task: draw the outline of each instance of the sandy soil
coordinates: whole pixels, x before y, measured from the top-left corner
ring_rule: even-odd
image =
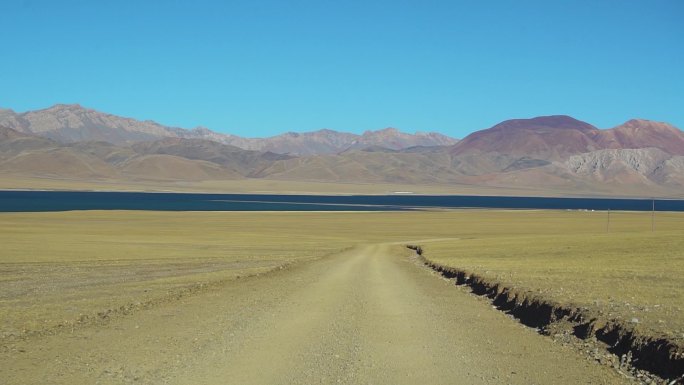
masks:
[[[0,383],[7,384],[331,384],[618,384],[624,381],[618,374],[523,326],[495,309],[486,301],[471,295],[416,264],[400,246],[381,244],[359,247],[333,256],[298,264],[287,269],[257,277],[237,280],[215,289],[95,325],[47,336],[36,336],[0,347]]]

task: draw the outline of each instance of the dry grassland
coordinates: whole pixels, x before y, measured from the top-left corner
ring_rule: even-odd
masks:
[[[638,318],[640,327],[654,328],[663,332],[683,332],[684,264],[684,214],[656,213],[656,231],[651,233],[650,213],[612,213],[610,233],[606,233],[606,213],[592,212],[460,210],[440,212],[375,212],[371,213],[269,212],[165,212],[94,211],[47,213],[0,213],[0,338],[11,338],[89,323],[177,298],[238,277],[264,272],[292,262],[320,257],[355,245],[386,242],[419,243],[425,246],[427,256],[436,261],[494,277],[510,284],[546,293],[559,300],[598,306],[625,317]]]
[[[632,325],[644,335],[661,336],[684,343],[684,235],[684,215],[679,213],[656,213],[656,231],[651,231],[650,213],[612,213],[608,230],[606,212],[569,213],[561,212],[536,213],[522,212],[514,216],[503,214],[488,234],[474,234],[451,241],[424,243],[424,254],[431,261],[477,275],[491,282],[501,283],[505,287],[526,291],[534,297],[578,308],[586,308],[608,319],[614,319]],[[538,224],[544,224],[547,229],[540,229]]]

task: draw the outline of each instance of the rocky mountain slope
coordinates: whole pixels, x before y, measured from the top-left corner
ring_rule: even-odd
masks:
[[[417,146],[449,145],[458,141],[438,133],[425,133],[407,134],[391,128],[377,131],[368,131],[361,135],[334,131],[327,129],[304,133],[287,133],[267,138],[245,138],[233,135],[218,133],[202,127],[189,130],[161,125],[152,121],[141,121],[104,113],[75,104],[68,105],[59,104],[46,109],[17,113],[9,109],[0,109],[0,125],[25,133],[41,136],[63,143],[90,141],[103,141],[119,145],[170,138],[203,139],[235,146],[241,149],[297,155],[332,154],[352,147],[356,148],[371,145],[377,145],[393,149],[400,149]]]
[[[103,113],[76,105],[63,105],[59,104],[46,109],[26,112],[19,114],[7,109],[0,110],[0,125],[25,133],[45,137],[63,143],[86,141],[104,141],[116,144],[156,139],[169,136],[177,136],[173,130],[151,121],[140,121]]]
[[[643,119],[633,119],[617,127],[607,130],[602,130],[597,138],[597,142],[600,147],[606,149],[623,149],[658,148],[670,154],[677,155],[684,155],[684,136],[681,130],[667,123],[656,122]]]
[[[290,156],[268,152],[246,150],[236,147],[202,139],[190,139],[168,138],[156,141],[135,143],[131,147],[136,153],[142,155],[164,155],[200,161],[210,162],[240,175],[249,176],[256,174],[276,161],[290,159]]]
[[[40,178],[170,181],[183,181],[239,179],[268,166],[275,161],[289,158],[288,156],[244,150],[214,142],[201,140],[167,139],[160,141],[142,143],[132,146],[117,146],[107,142],[84,142],[63,144],[53,140],[22,133],[10,128],[0,126],[0,175],[30,176]]]
[[[505,121],[489,129],[476,132],[457,142],[438,134],[404,134],[392,128],[355,135],[326,130],[300,134],[289,133],[273,137],[270,141],[252,142],[248,139],[233,137],[224,140],[242,140],[238,146],[192,136],[221,135],[210,131],[171,129],[144,122],[149,130],[136,131],[144,140],[115,144],[105,141],[59,141],[7,127],[0,129],[0,174],[38,177],[82,179],[194,181],[246,178],[325,182],[416,184],[465,184],[470,186],[549,189],[558,192],[681,196],[684,189],[684,132],[669,124],[637,119],[610,129],[601,129],[567,116],[547,116]],[[109,137],[127,130],[127,119],[110,116],[106,119],[88,112],[90,121],[107,122],[100,124],[102,137]],[[73,130],[47,131],[54,133],[74,133],[81,120],[61,114]],[[20,119],[4,110],[4,120],[14,116],[13,124],[28,128],[22,121],[37,118],[24,113]],[[119,131],[101,127],[118,126]],[[169,135],[158,138],[159,131]]]
[[[671,125],[645,120],[633,120],[612,129],[603,130],[567,116],[552,116],[505,121],[489,129],[475,132],[453,146],[418,147],[394,151],[376,146],[358,150],[352,150],[333,155],[297,158],[276,162],[260,174],[277,179],[339,181],[352,180],[354,174],[359,180],[398,183],[462,183],[487,186],[513,187],[531,186],[571,191],[642,191],[646,194],[650,191],[680,191],[684,186],[683,147],[684,133]]]

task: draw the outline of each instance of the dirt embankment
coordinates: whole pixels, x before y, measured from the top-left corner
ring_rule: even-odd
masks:
[[[471,272],[439,264],[430,260],[424,255],[422,247],[417,245],[406,245],[409,249],[414,250],[423,263],[446,278],[454,280],[455,284],[468,286],[474,294],[489,298],[496,308],[511,315],[526,325],[538,329],[540,333],[558,338],[575,339],[571,343],[584,347],[593,344],[593,349],[585,350],[598,361],[613,367],[622,372],[629,372],[633,377],[657,379],[653,375],[665,380],[667,384],[684,383],[684,343],[646,334],[639,330],[633,325],[621,320],[607,318],[592,309],[562,304],[526,290],[507,287],[498,282],[490,280]],[[608,354],[600,354],[602,349]]]

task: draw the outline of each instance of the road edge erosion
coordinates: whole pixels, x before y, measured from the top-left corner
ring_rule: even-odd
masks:
[[[600,342],[602,346],[597,346],[611,354],[608,358],[597,353],[591,356],[601,363],[613,367],[622,373],[631,372],[636,378],[656,376],[668,384],[684,383],[684,344],[665,338],[646,335],[627,323],[614,319],[610,319],[580,307],[558,303],[529,291],[507,287],[501,283],[464,270],[436,263],[425,256],[422,246],[411,244],[405,246],[414,252],[419,262],[460,286],[468,287],[473,294],[488,298],[496,309],[511,315],[525,325],[535,328],[544,336],[564,335],[574,339],[574,344],[583,343]]]

